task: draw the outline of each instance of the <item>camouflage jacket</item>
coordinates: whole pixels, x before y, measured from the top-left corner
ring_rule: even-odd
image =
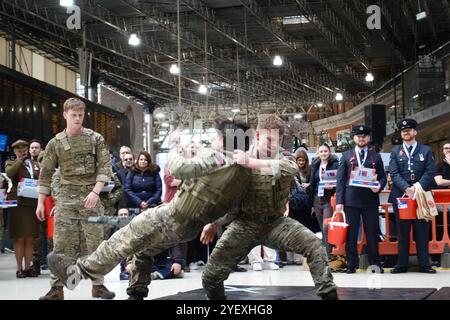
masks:
[[[80,136],[68,137],[64,131],[57,134],[54,138],[49,141],[45,150],[38,186],[38,193],[49,194],[50,190],[51,179],[56,167],[60,167],[61,184],[80,185],[90,185],[98,182],[102,182],[106,183],[109,179],[111,164],[111,160],[108,149],[102,136],[90,129],[83,128]]]

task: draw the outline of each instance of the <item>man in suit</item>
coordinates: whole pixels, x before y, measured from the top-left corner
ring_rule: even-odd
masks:
[[[393,185],[388,202],[392,203],[397,222],[398,238],[398,258],[396,267],[391,270],[391,273],[403,273],[407,272],[409,252],[409,243],[411,226],[413,226],[420,268],[419,271],[425,273],[437,273],[430,265],[428,249],[429,233],[429,224],[426,220],[416,219],[405,220],[399,219],[397,198],[402,197],[405,193],[408,197],[413,198],[415,193],[415,189],[413,185],[418,181],[425,191],[429,191],[432,186],[435,173],[435,168],[433,154],[428,146],[417,143],[416,139],[417,131],[416,132],[417,122],[413,119],[402,119],[397,124],[397,128],[401,131],[402,145],[395,147],[391,154],[389,169],[393,181]]]
[[[374,151],[367,148],[370,141],[371,128],[364,125],[352,126],[353,139],[356,145],[354,149],[349,150],[343,153],[337,173],[336,202],[336,212],[345,212],[346,218],[349,225],[346,242],[347,266],[347,273],[355,273],[359,265],[357,247],[357,240],[361,216],[363,220],[364,231],[367,237],[367,248],[369,263],[372,266],[378,266],[383,273],[378,248],[379,222],[379,194],[384,187],[387,181],[382,160],[380,155]],[[351,172],[355,174],[362,168],[373,169],[373,178],[379,182],[380,186],[372,188],[353,186],[349,185]]]

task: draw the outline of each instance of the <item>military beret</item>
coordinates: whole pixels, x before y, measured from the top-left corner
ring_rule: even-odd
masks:
[[[27,141],[20,139],[16,141],[11,144],[11,147],[14,149],[15,148],[28,147],[29,145],[29,143]]]
[[[352,134],[355,135],[368,135],[371,133],[371,129],[369,126],[363,125],[355,125],[353,126],[352,127]]]
[[[403,119],[397,122],[397,127],[400,131],[404,129],[412,128],[416,128],[417,126],[418,125],[416,120],[408,118],[404,119]]]

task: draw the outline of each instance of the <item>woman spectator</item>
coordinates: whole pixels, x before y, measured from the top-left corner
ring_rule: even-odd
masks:
[[[310,190],[311,193],[314,197],[313,204],[313,209],[316,216],[323,235],[322,240],[327,252],[329,258],[331,258],[331,246],[328,242],[327,227],[324,223],[324,220],[331,217],[333,213],[333,210],[331,204],[331,198],[335,193],[335,187],[329,184],[325,184],[325,188],[323,191],[319,186],[320,181],[322,181],[326,171],[331,170],[337,170],[338,168],[339,162],[337,157],[331,153],[330,147],[326,144],[319,145],[318,154],[318,158],[314,159],[311,165]]]
[[[151,157],[149,153],[144,151],[141,151],[134,166],[126,176],[125,185],[125,191],[128,201],[128,206],[131,208],[138,208],[142,210],[159,205],[161,203],[162,183],[159,173],[160,169],[156,164],[152,163]]]
[[[449,143],[445,143],[443,146],[443,158],[442,162],[438,164],[435,179],[435,181],[439,188],[441,188],[445,189],[450,187],[450,141]]]
[[[30,158],[28,152],[28,142],[22,140],[18,140],[11,145],[17,159],[6,161],[5,171],[7,175],[13,182],[13,187],[7,199],[17,200],[18,206],[14,208],[9,209],[10,214],[8,215],[10,238],[14,239],[14,249],[17,265],[16,278],[37,277],[38,275],[34,270],[30,268],[33,251],[33,245],[34,239],[38,237],[39,233],[39,222],[35,214],[37,203],[36,199],[22,197],[17,195],[17,191],[18,183],[24,178],[37,179],[39,174],[39,168]],[[23,270],[23,262],[25,266]]]
[[[311,214],[312,204],[312,198],[309,192],[309,184],[311,173],[308,156],[305,150],[300,150],[298,149],[295,154],[297,164],[299,168],[299,171],[294,178],[293,184],[291,190],[291,195],[289,201],[289,216],[298,221],[315,233],[320,231],[320,227],[318,225],[317,220],[313,218]],[[287,260],[288,264],[294,263],[297,264],[302,264],[302,255],[291,252],[287,252]]]

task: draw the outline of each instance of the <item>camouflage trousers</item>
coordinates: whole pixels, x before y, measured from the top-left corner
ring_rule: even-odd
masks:
[[[202,275],[203,286],[209,298],[222,297],[225,295],[223,283],[228,277],[232,270],[250,251],[255,246],[262,244],[271,248],[298,253],[306,257],[315,286],[317,294],[326,293],[336,288],[331,271],[328,265],[328,260],[326,252],[321,242],[310,230],[294,219],[287,217],[281,217],[271,222],[265,222],[243,218],[239,218],[233,221],[219,239],[207,263]]]
[[[77,217],[83,218],[91,216],[99,216],[103,215],[104,211],[103,205],[98,200],[96,207],[91,209],[85,209],[83,199],[93,190],[93,185],[87,186],[62,185],[56,202],[54,234],[54,253],[63,254],[75,263],[76,259],[80,257],[85,256],[96,250],[98,246],[104,238],[104,227],[101,225],[90,223],[83,219],[77,220]],[[62,282],[51,273],[51,287],[63,287]],[[103,284],[103,277],[99,277],[92,281],[94,285],[98,285]]]
[[[176,213],[175,209],[169,204],[146,210],[131,220],[129,224],[115,232],[108,240],[102,242],[95,252],[86,257],[78,259],[77,264],[83,277],[95,280],[101,278],[112,270],[120,262],[122,258],[133,256],[132,268],[129,286],[127,291],[128,295],[137,294],[145,296],[148,294],[148,286],[151,281],[151,273],[153,265],[153,256],[171,247],[176,244],[194,239],[203,227],[204,222],[187,219],[180,219],[180,215]]]

